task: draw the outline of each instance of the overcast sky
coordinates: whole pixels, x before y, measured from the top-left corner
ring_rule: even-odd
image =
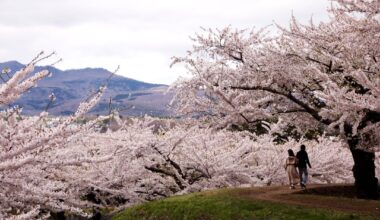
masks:
[[[292,12],[301,22],[308,22],[312,15],[314,21],[326,21],[328,18],[326,10],[331,2],[327,0],[106,0],[0,0],[0,62],[11,60],[17,60],[24,63],[28,62],[40,51],[56,51],[63,61],[56,66],[61,69],[67,69],[91,67],[102,67],[112,71],[118,65],[122,66],[118,74],[131,78],[147,82],[170,84],[185,71],[180,67],[169,68],[172,56],[182,56],[191,46],[190,36],[199,31],[200,27],[211,28],[221,28],[229,25],[233,27],[247,29],[264,27],[275,22],[284,26],[289,22]]]

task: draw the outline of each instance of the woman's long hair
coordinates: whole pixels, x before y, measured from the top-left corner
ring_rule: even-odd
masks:
[[[288,151],[288,155],[291,156],[295,156],[295,155],[292,149],[289,149]]]

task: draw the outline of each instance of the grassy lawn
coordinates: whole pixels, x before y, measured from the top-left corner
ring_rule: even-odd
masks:
[[[317,220],[328,219],[380,219],[380,216],[355,213],[348,213],[316,208],[307,208],[299,206],[279,203],[255,200],[251,198],[241,197],[236,191],[239,189],[223,189],[219,190],[191,194],[183,196],[176,196],[158,201],[150,202],[132,207],[114,216],[112,219],[116,220],[127,219],[160,219],[164,220],[179,219],[189,220],[196,219],[210,220],[215,219],[215,220],[246,219],[293,219],[297,220],[302,219],[313,219]]]

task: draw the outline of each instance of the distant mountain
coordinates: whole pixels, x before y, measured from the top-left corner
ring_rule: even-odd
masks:
[[[45,109],[49,101],[49,95],[54,92],[56,99],[49,109],[49,113],[55,115],[65,115],[72,114],[77,108],[80,102],[83,101],[103,84],[111,74],[108,70],[101,68],[88,68],[67,70],[63,71],[51,66],[36,66],[35,71],[46,69],[52,73],[52,76],[39,81],[37,87],[31,89],[12,105],[18,105],[23,107],[23,113],[31,115],[38,113]],[[168,105],[173,95],[170,93],[166,94],[167,86],[162,84],[151,84],[124,77],[115,74],[110,80],[106,91],[100,103],[92,109],[91,114],[106,114],[109,110],[110,97],[111,99],[111,108],[116,108],[120,110],[122,114],[138,116],[147,114],[155,116],[169,116],[172,112],[168,109]],[[7,68],[11,69],[10,76],[25,66],[17,61],[9,61],[0,64],[0,70]],[[3,79],[8,76],[2,75]]]

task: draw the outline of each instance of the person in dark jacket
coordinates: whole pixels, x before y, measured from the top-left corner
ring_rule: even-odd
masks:
[[[306,184],[308,179],[308,175],[307,166],[308,165],[310,169],[311,167],[307,152],[305,151],[306,147],[305,145],[301,145],[300,148],[301,150],[297,152],[296,156],[298,160],[298,166],[300,181],[301,188],[306,188]]]

